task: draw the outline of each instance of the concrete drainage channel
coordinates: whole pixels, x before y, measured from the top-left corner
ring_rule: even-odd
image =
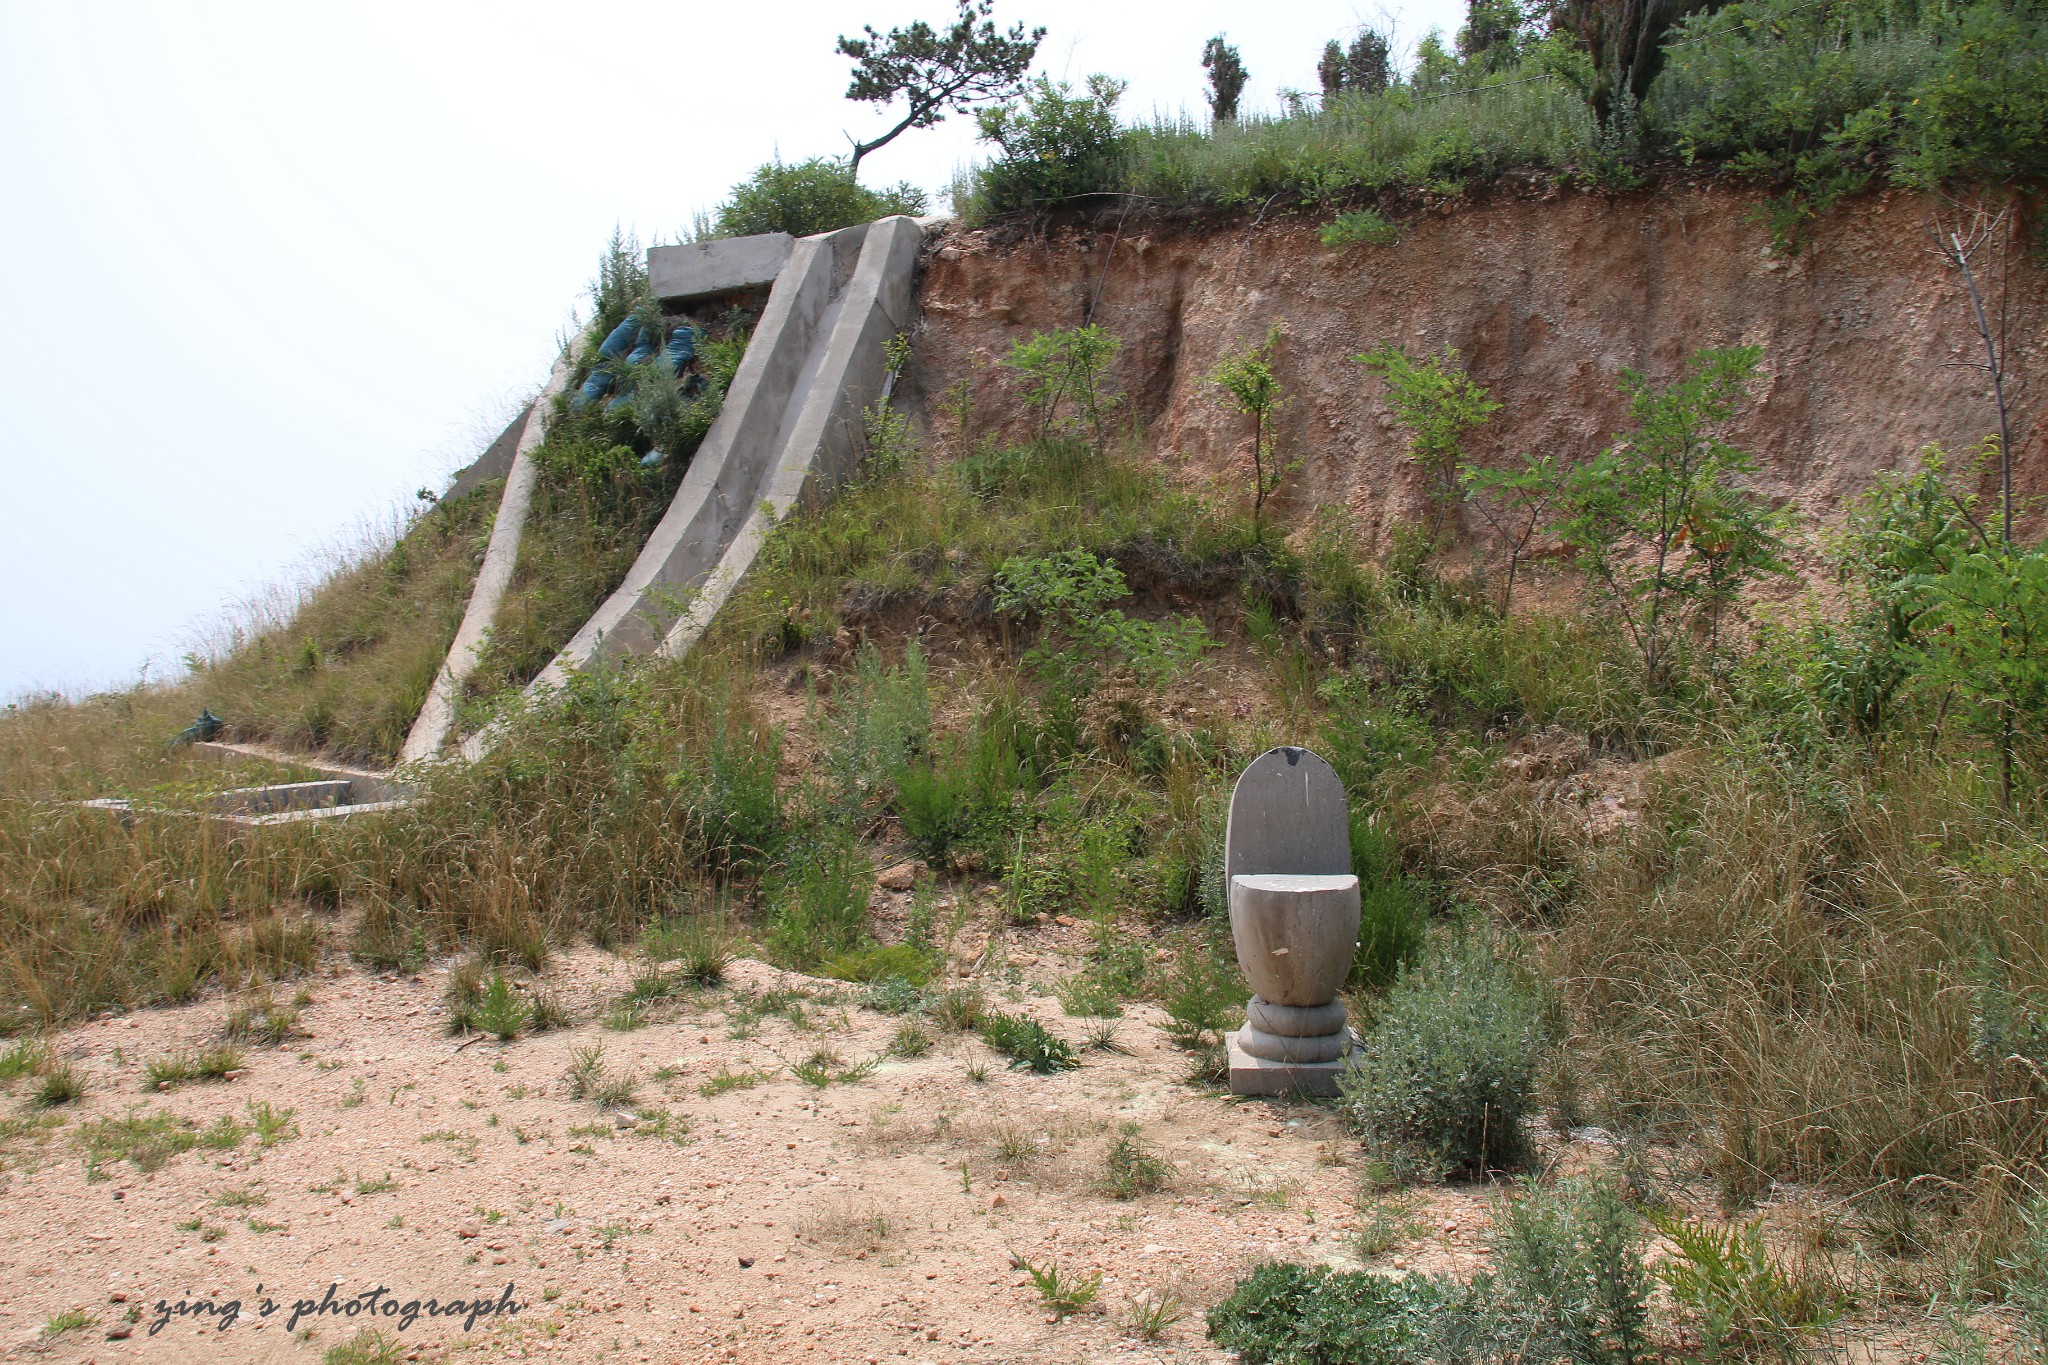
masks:
[[[705,300],[772,283],[766,307],[724,401],[668,508],[619,587],[525,691],[529,698],[560,688],[575,669],[630,655],[682,656],[696,643],[750,568],[773,526],[790,511],[830,495],[858,465],[865,409],[885,393],[887,341],[915,321],[915,274],[926,225],[905,216],[800,239],[780,234],[656,248],[649,252],[650,289],[666,303]],[[81,803],[131,819],[142,813],[189,815],[253,828],[400,810],[411,798],[407,770],[453,758],[470,763],[488,753],[503,731],[489,726],[450,750],[456,699],[479,659],[516,564],[537,474],[531,455],[543,439],[545,415],[571,375],[573,357],[562,357],[544,389],[477,462],[457,475],[451,494],[496,476],[507,480],[481,567],[452,647],[407,738],[395,773],[356,769],[245,744],[194,743],[194,751],[298,767],[320,774],[315,780],[236,789],[175,812],[112,799]]]

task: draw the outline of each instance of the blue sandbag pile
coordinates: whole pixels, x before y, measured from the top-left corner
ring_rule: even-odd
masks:
[[[679,323],[671,332],[664,346],[658,330],[644,325],[632,316],[615,327],[598,347],[598,358],[571,405],[578,410],[613,393],[617,383],[618,365],[642,365],[659,356],[670,372],[680,376],[695,357],[699,338],[698,329],[688,322]],[[701,375],[690,374],[682,378],[685,392],[694,393],[705,385]],[[614,412],[627,401],[625,394],[617,394],[606,405],[606,412]]]

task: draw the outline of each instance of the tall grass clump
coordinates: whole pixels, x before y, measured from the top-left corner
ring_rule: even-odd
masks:
[[[1227,209],[1259,204],[1278,194],[1334,210],[1371,202],[1383,193],[1421,189],[1453,194],[1514,167],[1564,167],[1584,159],[1594,144],[1594,122],[1583,98],[1558,83],[1540,81],[1479,88],[1453,97],[1418,100],[1401,90],[1382,95],[1341,97],[1322,108],[1273,116],[1251,116],[1214,127],[1163,118],[1125,131],[1119,189],[1185,207]]]
[[[873,878],[873,864],[851,836],[828,830],[794,849],[788,865],[769,889],[770,915],[767,936],[771,955],[778,961],[801,970],[858,946],[866,937],[866,909]]]
[[[782,836],[777,803],[762,781],[764,754],[773,753],[774,733],[740,698],[714,658],[683,665],[650,660],[576,675],[558,697],[515,713],[504,739],[481,762],[431,771],[415,804],[416,819],[363,828],[356,849],[365,904],[355,949],[370,957],[388,957],[414,935],[436,950],[459,941],[534,967],[544,961],[551,943],[576,934],[607,944],[629,940],[652,920],[709,898],[716,880],[751,882],[764,870],[756,844],[778,849]]]
[[[2048,868],[2035,837],[2000,820],[1982,771],[1909,754],[1873,765],[1850,754],[1803,756],[1736,744],[1694,751],[1665,770],[1644,820],[1623,838],[1589,852],[1550,959],[1571,1031],[1571,1047],[1604,1096],[1612,1122],[1638,1128],[1676,1120],[1705,1138],[1725,1203],[1739,1208],[1777,1179],[1832,1183],[1852,1189],[1966,1190],[1988,1164],[2031,1182],[2048,1128],[2048,1093],[2038,1073],[2048,1032]]]

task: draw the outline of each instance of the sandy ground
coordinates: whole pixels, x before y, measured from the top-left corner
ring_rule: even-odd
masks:
[[[0,1216],[0,1344],[6,1360],[311,1359],[374,1323],[364,1312],[293,1314],[301,1299],[339,1304],[382,1285],[374,1320],[423,1360],[458,1355],[614,1360],[1052,1361],[1225,1359],[1204,1343],[1200,1316],[1250,1261],[1273,1256],[1345,1263],[1356,1185],[1347,1142],[1328,1108],[1234,1100],[1182,1084],[1187,1058],[1164,1038],[1156,1010],[1132,1008],[1115,1035],[1128,1052],[1086,1051],[1081,1069],[1049,1077],[1011,1070],[976,1037],[936,1034],[932,1052],[820,1090],[789,1074],[820,1047],[851,1065],[882,1054],[901,1019],[857,1006],[857,991],[743,962],[669,1021],[619,1033],[592,1022],[507,1043],[452,1039],[442,1025],[443,972],[384,979],[344,966],[313,982],[300,1037],[247,1051],[244,1075],[157,1092],[143,1075],[146,1059],[219,1045],[228,999],[98,1021],[61,1036],[57,1050],[89,1078],[85,1099],[57,1111],[64,1124],[9,1135]],[[155,1173],[114,1161],[92,1179],[76,1134],[92,1120],[165,1110],[207,1126],[256,1102],[291,1111],[296,1137],[175,1154]],[[1488,1197],[1452,1189],[1433,1196],[1429,1234],[1399,1259],[1423,1269],[1477,1264]],[[579,1020],[599,1015],[631,979],[632,963],[589,949],[559,954],[549,974]],[[1101,1188],[1106,1148],[1129,1124],[1177,1169],[1169,1189],[1123,1202]],[[572,1053],[602,1043],[608,1073],[638,1075],[638,1101],[624,1111],[570,1098]],[[1094,1308],[1054,1320],[1014,1258],[1104,1278]],[[1176,1295],[1188,1315],[1149,1344],[1129,1328],[1129,1299],[1147,1293]],[[397,1324],[412,1299],[503,1301],[507,1285],[518,1312]],[[747,997],[790,984],[819,991],[801,1028],[779,1013],[745,1026]],[[1026,996],[1021,1005],[1078,1044],[1087,1030],[1051,1000]],[[708,1096],[699,1088],[718,1073],[773,1073],[755,1085]],[[71,1310],[97,1319],[51,1337],[48,1320]],[[6,1111],[33,1122],[19,1097]]]
[[[858,990],[740,961],[717,987],[670,1006],[671,1018],[621,1033],[596,1022],[631,980],[633,962],[586,948],[558,954],[547,975],[580,1024],[507,1043],[450,1037],[443,1024],[446,968],[380,977],[338,962],[312,980],[299,1034],[275,1048],[248,1048],[242,1075],[158,1091],[144,1076],[147,1059],[219,1045],[230,998],[100,1020],[59,1036],[56,1051],[89,1078],[85,1098],[38,1120],[21,1095],[0,1103],[0,1361],[314,1360],[374,1325],[410,1360],[554,1358],[595,1361],[1220,1361],[1204,1338],[1202,1314],[1252,1262],[1271,1257],[1355,1266],[1357,1149],[1327,1105],[1237,1100],[1184,1082],[1188,1059],[1165,1038],[1157,1010],[1134,1006],[1116,1028],[1122,1051],[1086,1050],[1079,1070],[1047,1077],[1011,1070],[975,1036],[935,1034],[931,1052],[908,1061],[883,1056],[900,1019],[860,1006]],[[167,1111],[202,1126],[249,1117],[251,1103],[290,1111],[290,1136],[184,1151],[150,1172],[116,1158],[91,1171],[80,1136],[94,1121]],[[1453,1185],[1416,1194],[1403,1238],[1375,1266],[1469,1274],[1484,1264],[1494,1191]],[[1105,1152],[1118,1134],[1132,1132],[1175,1168],[1168,1188],[1122,1202],[1103,1187]],[[1096,1304],[1064,1318],[1049,1313],[1018,1261],[1102,1279]],[[601,1044],[607,1073],[638,1078],[633,1103],[605,1108],[570,1093],[575,1052]],[[1030,1012],[1079,1045],[1089,1028],[1025,986],[990,986],[995,1003]],[[869,1074],[818,1089],[790,1072],[822,1048],[848,1066],[883,1057]],[[1186,1314],[1152,1342],[1132,1330],[1130,1303],[1171,1294]],[[750,1009],[767,991],[811,991],[797,1018]],[[763,1077],[720,1092],[714,1076]],[[65,1312],[93,1321],[53,1334]]]

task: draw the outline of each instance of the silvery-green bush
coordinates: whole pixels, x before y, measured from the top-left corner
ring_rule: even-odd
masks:
[[[1541,1038],[1539,1000],[1506,963],[1498,961],[1487,938],[1476,936],[1438,948],[1396,982],[1342,1082],[1346,1106],[1372,1153],[1403,1171],[1473,1175],[1522,1167],[1532,1152],[1526,1122],[1533,1105]]]

